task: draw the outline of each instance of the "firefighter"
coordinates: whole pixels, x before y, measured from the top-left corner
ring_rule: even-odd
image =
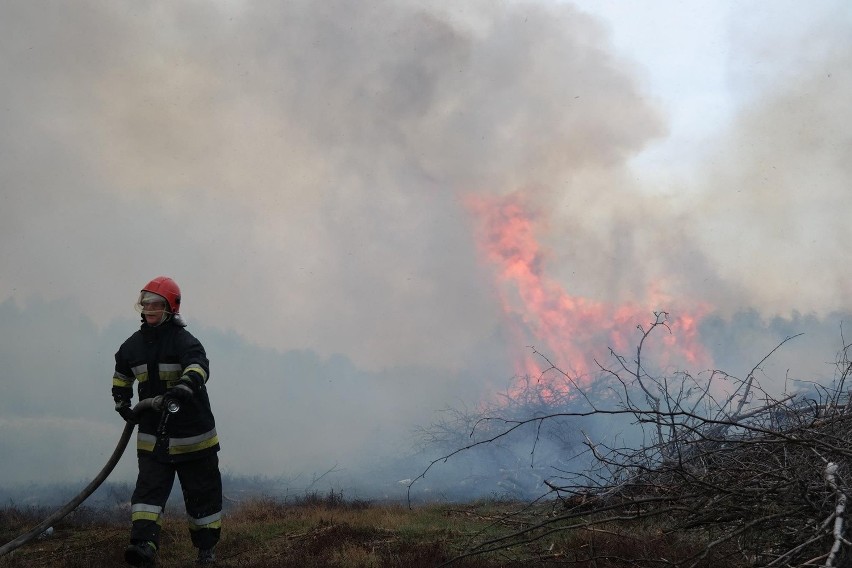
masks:
[[[125,551],[125,560],[132,566],[155,566],[164,509],[177,473],[183,494],[192,544],[198,551],[198,564],[215,564],[214,547],[219,540],[221,528],[222,487],[218,461],[219,443],[206,385],[209,375],[209,363],[203,346],[186,328],[186,324],[179,313],[181,298],[179,286],[170,278],[161,276],[152,280],[141,289],[136,308],[142,315],[141,327],[122,344],[116,354],[112,391],[116,411],[127,421],[139,423],[137,438],[138,476],[131,500],[131,527],[130,544]],[[139,401],[161,395],[180,404],[177,413],[148,411],[136,416],[131,407],[133,382],[137,382]]]

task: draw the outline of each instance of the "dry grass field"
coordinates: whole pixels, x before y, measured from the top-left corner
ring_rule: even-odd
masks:
[[[564,566],[607,568],[637,565],[626,558],[644,556],[672,557],[671,547],[689,547],[688,543],[672,541],[651,528],[645,533],[634,528],[629,538],[601,526],[595,530],[542,532],[529,542],[485,554],[466,555],[472,546],[523,527],[547,514],[545,506],[534,511],[522,504],[497,501],[464,504],[431,504],[414,506],[345,501],[336,494],[309,496],[295,503],[282,503],[268,498],[237,505],[226,516],[222,540],[216,550],[220,567],[318,567],[367,568],[371,567],[432,568],[447,564],[457,568]],[[96,568],[124,566],[122,555],[128,532],[128,519],[83,507],[57,525],[52,535],[29,543],[0,559],[1,568]],[[167,567],[193,566],[194,556],[179,510],[167,510],[158,566]],[[0,541],[6,543],[38,523],[51,511],[0,509]]]
[[[491,517],[498,512],[487,505],[458,507],[430,505],[410,508],[403,504],[381,505],[364,502],[346,502],[333,495],[306,499],[292,505],[270,500],[255,500],[232,509],[226,516],[222,540],[217,548],[218,566],[294,567],[395,567],[414,568],[440,565],[458,554],[468,538],[477,533],[490,530]],[[2,568],[58,567],[91,568],[121,566],[130,521],[83,508],[57,525],[50,537],[35,540],[0,559]],[[170,510],[164,523],[159,566],[172,567],[193,565],[194,554],[179,510]],[[24,511],[11,508],[0,512],[0,540],[7,542],[39,522],[49,511],[32,510]],[[522,566],[505,558],[476,557],[453,562],[460,567]]]

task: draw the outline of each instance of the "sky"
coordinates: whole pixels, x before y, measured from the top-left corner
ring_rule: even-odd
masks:
[[[222,471],[304,482],[324,472],[362,473],[412,450],[411,434],[450,408],[473,408],[499,399],[517,378],[542,372],[532,347],[569,372],[586,377],[609,346],[628,353],[655,310],[669,311],[673,335],[655,345],[663,367],[745,373],[786,336],[802,333],[765,373],[773,388],[787,388],[791,378],[830,379],[850,305],[849,262],[852,156],[852,10],[845,1],[686,1],[322,2],[0,2],[0,383],[0,485],[86,480],[106,461],[122,428],[109,396],[114,351],[139,324],[133,306],[140,288],[156,275],[171,275],[183,290],[182,312],[211,357],[210,391],[222,443]],[[132,479],[134,464],[128,450],[113,478]],[[403,464],[412,478],[428,460]]]

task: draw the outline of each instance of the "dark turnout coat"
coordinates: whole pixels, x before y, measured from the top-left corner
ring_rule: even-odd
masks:
[[[136,451],[141,455],[148,454],[161,461],[176,462],[200,458],[219,451],[219,442],[206,386],[209,375],[209,363],[203,346],[186,328],[182,321],[173,318],[156,327],[152,327],[143,322],[140,329],[124,342],[115,355],[115,370],[112,389],[113,397],[129,401],[133,393],[133,383],[137,382],[139,401],[163,394],[182,378],[193,385],[194,396],[175,414],[169,415],[163,427],[160,412],[146,411],[140,417]]]

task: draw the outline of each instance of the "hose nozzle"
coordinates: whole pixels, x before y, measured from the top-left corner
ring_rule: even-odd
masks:
[[[153,398],[152,406],[155,410],[160,411],[164,410],[170,414],[174,414],[180,411],[181,406],[178,400],[170,397],[166,397],[162,395],[159,395]]]

